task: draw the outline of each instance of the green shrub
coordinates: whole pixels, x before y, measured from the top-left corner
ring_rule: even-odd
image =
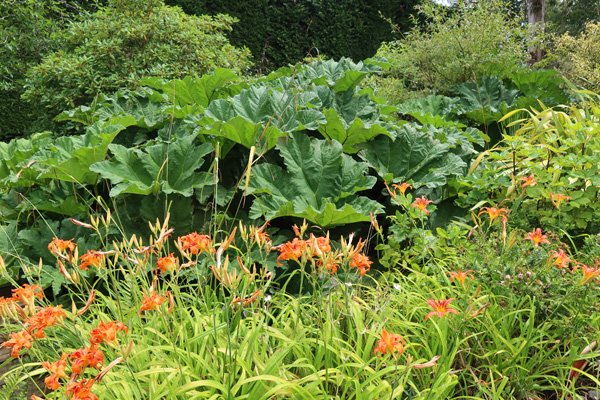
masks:
[[[578,36],[574,37],[567,33],[557,38],[554,45],[555,47],[551,54],[551,60],[555,59],[560,70],[564,73],[566,77],[572,81],[582,85],[588,89],[596,92],[600,91],[600,23],[589,22],[586,26],[584,31]]]
[[[201,75],[220,66],[242,70],[249,66],[247,50],[237,49],[230,45],[224,33],[230,29],[235,19],[222,15],[211,17],[193,17],[185,15],[179,8],[165,6],[162,0],[145,1],[133,0],[124,1],[112,0],[107,8],[102,9],[85,21],[73,23],[64,33],[64,46],[60,51],[50,54],[28,73],[27,89],[23,97],[29,102],[42,104],[51,115],[69,108],[89,102],[100,92],[110,92],[122,87],[135,88],[144,76],[157,76],[169,79],[192,75]]]
[[[512,19],[508,9],[498,0],[479,2],[475,5],[460,2],[452,12],[445,6],[427,5],[419,8],[419,13],[429,22],[424,26],[417,26],[406,35],[404,39],[383,44],[377,54],[388,59],[392,65],[387,78],[379,82],[380,93],[386,93],[386,82],[396,86],[399,79],[412,90],[431,90],[438,93],[447,93],[452,86],[483,76],[495,75],[502,78],[526,61],[526,47],[523,41],[526,31],[516,19]]]
[[[27,70],[41,61],[44,56],[59,49],[61,45],[61,38],[59,32],[69,20],[77,20],[86,14],[77,3],[64,0],[5,0],[0,3],[0,36],[2,44],[0,52],[0,140],[7,140],[13,137],[18,137],[35,129],[35,118],[31,115],[34,108],[21,100],[21,96],[24,90],[23,83]]]

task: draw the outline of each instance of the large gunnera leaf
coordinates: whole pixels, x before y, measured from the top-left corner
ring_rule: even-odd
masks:
[[[311,138],[301,133],[293,133],[287,141],[281,141],[276,146],[284,160],[286,170],[274,164],[262,164],[253,168],[248,193],[254,194],[256,198],[249,213],[252,218],[257,218],[263,215],[268,219],[284,216],[292,216],[304,218],[322,227],[326,227],[369,220],[369,212],[375,212],[383,208],[380,204],[365,197],[356,195],[357,192],[369,189],[374,185],[376,179],[367,175],[368,165],[356,161],[342,152],[342,145],[336,141],[329,142]]]
[[[213,148],[210,144],[206,143],[199,146],[194,143],[195,135],[182,138],[170,143],[161,143],[147,146],[142,149],[129,148],[119,145],[110,145],[109,148],[114,156],[109,160],[97,163],[91,166],[90,170],[99,173],[103,178],[112,180],[113,187],[110,192],[110,196],[114,197],[122,193],[147,194],[163,192],[168,193],[178,193],[184,196],[191,196],[194,189],[213,183],[213,178],[208,173],[196,171],[204,164],[204,156],[212,152]]]
[[[467,165],[459,156],[451,152],[450,145],[433,139],[426,133],[418,131],[415,127],[406,124],[399,129],[394,140],[386,136],[380,136],[362,146],[363,150],[358,155],[365,161],[387,182],[405,182],[412,179],[415,187],[425,186],[431,189],[445,185],[449,177],[458,175],[463,176]]]
[[[503,117],[507,109],[516,104],[516,100],[520,93],[519,90],[508,90],[504,85],[502,81],[496,77],[483,77],[478,83],[468,82],[454,86],[451,90],[456,93],[461,97],[461,102],[466,116],[482,124],[487,124],[497,121]]]

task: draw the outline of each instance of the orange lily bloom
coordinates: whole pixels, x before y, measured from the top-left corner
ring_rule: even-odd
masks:
[[[212,238],[208,235],[201,235],[196,232],[194,232],[187,235],[177,238],[181,245],[180,247],[184,252],[188,252],[196,256],[199,253],[211,253],[215,251],[212,247]]]
[[[426,206],[434,201],[426,199],[423,195],[419,198],[415,199],[415,202],[412,203],[411,206],[416,208],[420,210],[420,211],[424,211],[427,215],[429,215],[429,211],[427,210]]]
[[[59,254],[63,255],[67,249],[71,255],[74,252],[76,245],[73,241],[75,239],[67,240],[63,240],[55,238],[48,244],[48,250],[55,254]]]
[[[391,186],[395,189],[392,192],[386,182],[384,182],[388,192],[392,198],[397,199],[396,189],[398,189],[401,195],[404,196],[407,189],[409,188],[413,189],[411,185],[405,182],[400,184],[401,185],[394,184]]]
[[[15,301],[19,301],[26,304],[30,301],[29,300],[35,297],[43,298],[42,288],[38,285],[34,285],[24,284],[21,288],[12,289],[13,294],[13,298]]]
[[[45,336],[44,329],[57,323],[60,323],[65,315],[61,305],[54,307],[47,307],[42,309],[25,321],[25,325],[28,326],[26,330],[37,338],[44,338]]]
[[[480,212],[477,216],[481,216],[481,214],[486,213],[488,214],[490,219],[490,223],[492,223],[497,217],[501,217],[503,219],[508,218],[506,214],[508,210],[504,208],[488,207],[482,207]]]
[[[12,347],[11,357],[15,358],[19,358],[19,351],[24,347],[29,349],[32,347],[32,343],[33,337],[25,330],[18,332],[12,332],[8,335],[12,338],[5,342],[0,345],[2,347]]]
[[[334,259],[330,259],[325,266],[326,270],[333,274],[337,273],[337,271],[340,265],[339,264],[339,260]],[[321,260],[317,260],[317,266],[322,267],[323,267],[323,261]]]
[[[321,256],[325,253],[331,252],[331,248],[328,237],[316,237],[311,234],[311,239],[306,241],[306,246],[311,248],[311,256],[317,256],[315,255]]]
[[[600,269],[598,269],[598,262],[597,260],[594,267],[590,267],[582,264],[576,266],[574,269],[581,268],[583,273],[582,279],[578,282],[580,285],[584,285],[590,282],[594,279],[599,275],[600,275]]]
[[[350,268],[358,268],[360,276],[365,276],[366,272],[370,270],[370,266],[373,262],[369,260],[369,257],[363,254],[356,254],[358,255],[354,256],[350,265]]]
[[[556,260],[554,260],[553,265],[557,265],[559,269],[560,268],[565,268],[567,264],[568,263],[573,261],[574,260],[570,259],[563,249],[561,249],[557,252],[556,250],[551,256],[551,258],[556,258]]]
[[[521,177],[519,180],[525,181],[524,182],[521,186],[521,188],[523,188],[527,186],[533,186],[537,185],[537,183],[534,179],[534,174],[529,175],[531,176],[525,177]]]
[[[83,380],[79,382],[73,382],[69,384],[66,388],[65,394],[67,398],[71,400],[98,400],[98,397],[91,392],[91,388],[95,382],[95,379],[90,379],[88,380]]]
[[[104,357],[103,353],[99,350],[97,344],[92,344],[89,348],[81,349],[74,351],[70,356],[72,372],[76,375],[81,375],[87,367],[101,369],[104,362]]]
[[[404,351],[405,340],[401,335],[388,333],[385,329],[382,329],[381,336],[376,347],[374,351],[375,354],[379,353],[377,357],[381,357],[384,354],[398,352],[398,355],[401,355]]]
[[[48,389],[54,390],[58,389],[61,385],[58,381],[59,378],[69,378],[65,371],[66,366],[67,362],[68,353],[63,352],[61,358],[57,361],[51,364],[49,361],[40,363],[45,368],[52,374],[44,380]]]
[[[294,238],[293,241],[282,244],[276,247],[280,251],[280,255],[277,259],[277,265],[284,266],[280,262],[280,260],[293,260],[298,261],[302,256],[302,254],[306,246],[306,242],[297,238]]]
[[[91,266],[99,269],[104,267],[105,257],[103,252],[95,251],[89,251],[88,249],[87,253],[81,256],[79,260],[83,262],[78,267],[83,270],[88,270],[88,267]]]
[[[12,290],[13,294],[13,300],[22,302],[25,305],[29,315],[35,314],[35,296],[43,300],[43,295],[42,288],[38,285],[34,285],[24,284],[22,287]]]
[[[159,270],[162,274],[166,274],[167,271],[171,272],[179,269],[179,260],[172,255],[175,253],[170,253],[168,256],[157,259],[156,265],[157,267],[156,272],[157,274]]]
[[[430,316],[434,315],[438,315],[440,318],[445,316],[449,313],[459,314],[456,309],[448,307],[449,303],[455,299],[453,298],[449,299],[436,301],[432,299],[428,299],[427,302],[435,311],[430,312],[426,315],[425,320],[427,320]]]
[[[14,314],[14,304],[13,304],[15,300],[11,297],[7,298],[3,297],[0,297],[0,318],[9,318],[13,316]]]
[[[121,322],[112,321],[105,323],[101,321],[98,327],[94,329],[90,332],[91,336],[90,340],[92,344],[97,344],[105,342],[112,344],[115,342],[116,336],[117,331],[123,331],[126,335],[128,332],[128,328]]]
[[[547,236],[542,234],[541,228],[536,228],[533,232],[529,232],[525,239],[531,240],[534,244],[535,248],[537,248],[540,244],[544,243],[548,244],[551,243],[547,240]]]
[[[470,277],[473,281],[474,280],[474,276],[470,273],[475,271],[471,270],[468,270],[464,271],[458,270],[460,271],[451,271],[446,273],[450,275],[451,282],[452,281],[453,283],[455,279],[459,282],[462,287],[465,288],[465,284],[466,278]]]
[[[260,290],[256,290],[250,297],[243,299],[239,297],[235,298],[232,302],[231,305],[233,305],[237,303],[241,303],[244,307],[249,305],[256,301],[258,298],[262,293]]]
[[[555,195],[551,193],[550,192],[549,196],[554,206],[559,210],[563,201],[568,201],[572,198],[570,197],[560,193]]]
[[[166,299],[164,296],[160,295],[156,295],[146,296],[144,293],[143,296],[142,306],[139,312],[141,316],[142,311],[153,310],[158,310],[160,306]]]

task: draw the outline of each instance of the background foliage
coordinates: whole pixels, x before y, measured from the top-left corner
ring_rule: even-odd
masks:
[[[42,106],[51,117],[63,110],[89,102],[101,92],[109,93],[120,88],[135,88],[144,76],[171,78],[203,74],[217,67],[237,68],[240,72],[249,65],[246,52],[232,47],[223,33],[230,29],[233,19],[223,15],[212,17],[193,17],[183,14],[179,9],[165,6],[161,0],[123,2],[115,0],[109,2],[109,7],[100,10],[90,18],[80,22],[72,23],[62,35],[64,43],[60,51],[50,54],[38,65],[32,68],[28,74],[24,99]]]
[[[429,3],[419,6],[419,15],[424,21],[424,25],[417,25],[401,39],[385,43],[376,55],[384,57],[391,63],[391,68],[384,78],[377,82],[380,93],[393,102],[401,101],[412,96],[407,90],[447,94],[452,86],[471,80],[476,80],[484,76],[493,75],[504,78],[527,60],[526,47],[523,41],[526,36],[526,30],[503,2],[494,0],[474,3],[460,2],[451,9],[444,6]]]
[[[232,45],[248,47],[252,53],[254,61],[263,72],[300,61],[310,52],[314,56],[320,54],[333,59],[348,57],[356,61],[365,59],[373,56],[383,41],[388,41],[395,37],[389,25],[380,17],[380,13],[391,20],[400,27],[400,32],[407,31],[412,24],[410,18],[419,0],[378,0],[374,1],[356,0],[313,0],[305,1],[283,0],[236,0],[232,1],[212,0],[168,0],[167,4],[180,5],[186,13],[199,15],[225,13],[240,19],[229,36]]]

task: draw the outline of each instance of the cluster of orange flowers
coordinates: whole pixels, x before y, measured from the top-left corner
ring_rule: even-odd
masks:
[[[88,348],[78,349],[69,354],[64,352],[60,359],[52,363],[48,361],[42,363],[43,367],[49,371],[51,375],[44,380],[48,389],[55,390],[61,386],[59,379],[68,379],[66,394],[67,399],[76,400],[97,400],[97,396],[90,392],[91,386],[104,375],[99,374],[95,379],[79,380],[87,367],[101,369],[104,363],[104,356],[98,345],[104,343],[115,346],[117,332],[122,331],[126,334],[128,330],[122,322],[111,321],[106,323],[101,322],[99,326],[91,331],[91,344]],[[10,339],[0,344],[0,347],[11,348],[11,356],[18,359],[23,348],[31,349],[35,340],[46,337],[45,329],[61,323],[65,317],[65,313],[60,306],[35,307],[35,298],[43,299],[43,292],[39,285],[24,284],[23,286],[13,290],[13,294],[11,298],[0,297],[0,317],[15,320],[22,321],[24,330],[9,333]],[[70,377],[66,372],[68,360],[71,364],[71,372]],[[40,398],[36,396],[32,399]]]
[[[305,226],[301,230],[294,226],[294,230],[297,236],[299,236],[290,241],[275,247],[280,253],[277,259],[278,265],[284,265],[279,261],[286,260],[291,260],[301,263],[307,260],[314,261],[317,266],[325,269],[332,274],[336,273],[345,260],[349,260],[350,268],[356,268],[360,276],[364,276],[370,269],[372,262],[362,251],[365,242],[361,240],[354,247],[352,244],[352,234],[347,243],[342,237],[341,241],[342,245],[342,250],[333,251],[330,242],[329,237],[316,237],[312,233],[308,239],[304,240],[300,238],[304,232]]]

